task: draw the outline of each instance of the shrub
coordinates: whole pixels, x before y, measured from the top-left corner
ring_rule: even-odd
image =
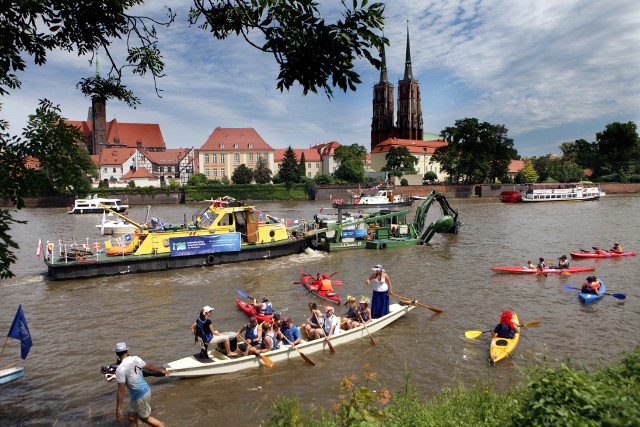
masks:
[[[402,178],[400,182],[400,185],[403,186],[408,186],[408,180],[406,178]]]

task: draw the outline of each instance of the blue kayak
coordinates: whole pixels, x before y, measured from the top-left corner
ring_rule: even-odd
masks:
[[[580,302],[584,304],[588,304],[596,301],[602,298],[603,297],[605,292],[606,292],[606,288],[604,282],[600,279],[598,279],[601,285],[600,290],[600,294],[598,295],[591,293],[584,292],[580,291],[578,295],[579,297]]]

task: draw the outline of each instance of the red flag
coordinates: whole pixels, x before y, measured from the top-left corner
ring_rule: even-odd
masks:
[[[36,256],[40,257],[41,255],[43,246],[42,243],[41,239],[40,238],[38,244],[37,249]]]

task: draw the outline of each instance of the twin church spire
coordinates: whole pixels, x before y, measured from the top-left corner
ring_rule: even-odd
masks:
[[[413,78],[411,60],[409,30],[407,26],[407,33],[406,54],[404,76],[398,83],[398,108],[396,121],[394,126],[394,86],[388,82],[388,75],[385,52],[383,47],[381,60],[380,81],[374,86],[373,95],[373,112],[371,134],[371,150],[384,141],[390,138],[417,140],[423,140],[423,126],[419,82]]]

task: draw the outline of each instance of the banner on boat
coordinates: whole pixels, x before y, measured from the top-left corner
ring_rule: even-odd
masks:
[[[175,237],[169,239],[170,249],[171,256],[181,256],[216,253],[223,252],[236,252],[240,251],[241,245],[241,237],[240,233],[224,233],[226,234]]]

